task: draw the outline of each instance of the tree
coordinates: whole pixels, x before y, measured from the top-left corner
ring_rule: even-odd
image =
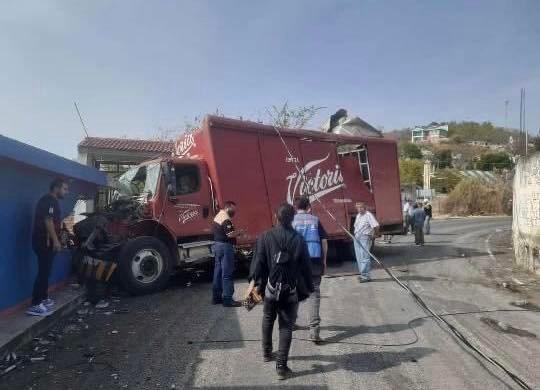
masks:
[[[434,156],[434,165],[440,169],[448,168],[452,167],[452,153],[450,149],[443,149],[435,151]]]
[[[485,171],[491,171],[495,169],[509,169],[513,167],[513,163],[508,154],[504,152],[492,152],[483,154],[480,158],[477,165],[478,169]]]
[[[447,169],[449,168],[436,171],[434,175],[431,179],[431,187],[438,193],[448,193],[452,191],[456,186],[463,178],[457,169]]]
[[[534,141],[535,151],[540,151],[540,136],[536,136],[538,137],[535,137],[533,143]]]
[[[274,105],[270,108],[266,110],[270,124],[271,124],[279,128],[303,128],[311,121],[318,111],[325,107],[318,107],[313,105],[307,106],[301,106],[296,108],[290,107],[287,101],[280,107]]]
[[[423,157],[421,150],[417,145],[409,142],[404,142],[399,145],[399,149],[400,158],[405,159],[422,159]]]
[[[422,160],[414,159],[400,159],[399,162],[400,180],[402,184],[410,184],[423,185],[423,177],[424,163]]]

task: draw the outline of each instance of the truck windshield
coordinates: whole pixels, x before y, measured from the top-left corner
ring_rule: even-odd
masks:
[[[147,165],[137,166],[127,171],[118,178],[118,191],[121,196],[138,197],[142,195],[152,196],[155,194],[160,173],[160,164],[149,164]]]

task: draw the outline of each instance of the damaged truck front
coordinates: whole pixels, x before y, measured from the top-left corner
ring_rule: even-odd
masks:
[[[86,214],[87,218],[75,224],[74,229],[77,256],[87,277],[108,280],[113,274],[123,287],[132,294],[143,294],[153,292],[160,289],[165,285],[172,270],[178,267],[211,261],[211,253],[210,228],[205,218],[204,225],[195,221],[210,214],[211,203],[210,186],[200,184],[208,182],[208,177],[200,174],[206,170],[202,161],[183,159],[161,159],[147,162],[131,169],[118,178],[113,196],[113,201],[100,212]],[[184,230],[181,238],[177,237],[178,225],[190,221],[198,225],[191,233]]]

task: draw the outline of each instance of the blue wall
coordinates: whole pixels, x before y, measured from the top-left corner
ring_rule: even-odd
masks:
[[[105,184],[105,176],[98,171],[34,148],[21,150],[26,153],[16,160],[2,153],[2,143],[6,138],[0,136],[0,311],[23,302],[31,296],[33,284],[37,271],[37,261],[31,247],[31,237],[34,209],[39,198],[48,192],[50,182],[56,177],[61,176],[66,178],[70,184],[70,195],[59,202],[64,217],[73,211],[74,206],[80,194],[92,197],[97,190],[97,186]],[[50,285],[63,281],[69,275],[71,268],[70,251],[64,250],[55,257]],[[20,162],[25,159],[32,163],[41,162],[40,166]],[[59,171],[43,170],[43,166],[53,168]],[[36,149],[40,153],[35,160]],[[9,142],[21,143],[8,139]],[[81,179],[86,176],[88,181]],[[78,178],[67,175],[72,174]]]

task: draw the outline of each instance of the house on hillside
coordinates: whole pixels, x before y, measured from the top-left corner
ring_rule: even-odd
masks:
[[[411,143],[438,143],[445,140],[448,140],[448,125],[441,125],[435,122],[433,122],[426,126],[415,126],[411,132]]]

